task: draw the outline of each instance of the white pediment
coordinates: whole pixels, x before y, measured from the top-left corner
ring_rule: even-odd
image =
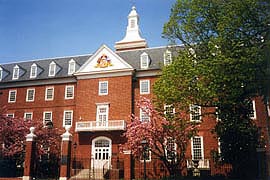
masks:
[[[115,53],[109,48],[105,45],[103,45],[87,60],[75,74],[75,75],[92,74],[96,74],[120,71],[127,71],[127,70],[131,71],[133,70],[132,66],[131,66],[119,56]]]

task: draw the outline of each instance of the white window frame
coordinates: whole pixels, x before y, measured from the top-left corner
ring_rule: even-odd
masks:
[[[194,160],[194,149],[197,149],[195,148],[194,147],[194,143],[193,142],[194,138],[200,138],[200,139],[201,145],[200,143],[201,149],[200,147],[201,151],[201,159],[197,159],[199,160],[203,160],[204,158],[204,148],[203,144],[204,146],[203,140],[203,136],[195,136],[191,138],[191,150],[192,160]]]
[[[1,66],[0,68],[0,81],[2,81],[3,77],[3,70]]]
[[[7,117],[14,118],[15,116],[15,114],[13,113],[7,113],[6,115]]]
[[[176,158],[177,152],[177,143],[176,145],[175,141],[176,140],[171,137],[167,138],[166,139],[165,144],[166,142],[166,147],[165,151],[166,157],[170,162],[171,160],[172,159],[168,159],[168,153],[167,155],[168,151],[168,149],[167,151],[168,147],[168,143],[173,143],[173,151],[175,155],[175,162],[177,160],[177,156]],[[174,141],[175,142],[168,142],[170,141]]]
[[[175,114],[175,107],[174,109],[173,105],[164,105],[164,113],[165,115],[170,114],[172,116],[176,115]],[[168,113],[167,109],[170,108],[171,109],[172,107],[172,112],[170,112]]]
[[[192,104],[190,106],[190,121],[197,122],[201,122],[201,106]],[[198,112],[194,112],[197,114],[195,115],[194,114],[193,106],[194,107],[198,107]],[[193,118],[195,117],[194,116],[199,116],[199,119],[198,120]]]
[[[147,158],[148,157],[145,161],[147,162],[151,162],[151,149],[149,148],[146,150],[148,154]],[[143,163],[144,161],[144,156],[143,158],[144,154],[143,153],[145,152],[142,152],[142,154],[140,158],[140,162]]]
[[[9,103],[15,103],[16,101],[17,90],[9,90],[8,104]],[[11,102],[11,93],[15,93],[14,98],[13,102],[12,100]]]
[[[56,63],[53,61],[52,61],[49,66],[49,72],[48,76],[51,77],[55,76],[56,72]]]
[[[99,95],[108,95],[108,81],[99,81]],[[107,92],[102,92],[105,91]]]
[[[144,110],[141,108],[140,109],[140,121],[143,122],[150,122],[151,119],[149,114]]]
[[[74,85],[66,85],[65,88],[65,99],[74,99]],[[71,88],[72,88],[72,97],[68,97],[68,89]]]
[[[150,94],[150,80],[140,80],[140,94]],[[145,86],[148,86],[145,88],[148,88],[146,90],[142,88],[146,87]],[[148,83],[145,85],[144,84],[144,83]]]
[[[45,92],[45,100],[48,101],[52,101],[54,98],[54,87],[52,86],[48,87],[46,87]],[[52,98],[48,98],[48,90],[51,89],[52,89]]]
[[[35,63],[31,65],[30,78],[36,78],[37,76],[37,65]]]
[[[253,113],[250,114],[250,118],[254,120],[255,119],[257,118],[256,111],[256,104],[255,100],[252,100],[252,107]]]
[[[26,98],[26,102],[34,102],[35,96],[35,89],[33,88],[29,89],[27,89]],[[32,91],[33,91],[33,99],[29,99],[29,92]]]
[[[64,110],[63,117],[63,127],[71,127],[73,122],[73,110]],[[71,113],[70,121],[70,125],[67,125],[66,122],[67,121],[66,116],[67,113]]]
[[[69,62],[68,73],[68,75],[72,75],[76,70],[75,67],[76,69],[76,63],[72,58]]]
[[[20,69],[18,65],[17,65],[13,67],[13,75],[12,80],[15,80],[19,79]]]
[[[140,65],[141,69],[145,69],[149,68],[149,58],[148,54],[144,52],[144,54],[143,52],[140,56]]]
[[[99,126],[106,126],[108,125],[109,113],[109,104],[97,104],[96,113],[96,125]],[[104,113],[100,113],[100,109],[103,108],[107,109],[106,110],[106,112]],[[105,115],[105,120],[103,119],[104,117]]]
[[[164,53],[164,65],[168,65],[172,63],[172,52],[168,50],[167,49]]]
[[[24,115],[24,119],[27,120],[32,120],[33,118],[33,112],[25,112]],[[26,115],[31,115],[31,118],[30,119],[26,117],[28,116]]]
[[[50,119],[51,123],[53,119],[53,115],[52,111],[44,111],[43,114],[43,123],[45,127],[46,125],[46,120],[45,122],[46,119],[45,118],[47,113],[50,113],[51,114],[50,117],[51,115]],[[48,120],[47,122],[49,122]]]

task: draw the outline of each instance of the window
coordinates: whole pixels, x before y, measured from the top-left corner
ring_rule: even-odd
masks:
[[[9,96],[8,101],[9,103],[13,103],[16,102],[16,92],[18,91],[14,90],[10,90],[9,92]]]
[[[37,65],[35,63],[31,65],[30,78],[36,78],[37,74]]]
[[[174,160],[172,159],[176,160],[177,159],[176,154],[176,146],[177,148],[175,141],[175,139],[171,138],[167,138],[166,141],[166,156],[168,160]]]
[[[13,69],[13,75],[12,79],[15,80],[15,79],[19,79],[19,70],[20,70],[18,65],[16,65]]]
[[[135,19],[131,19],[130,22],[130,28],[135,28]]]
[[[100,104],[98,105],[97,106],[96,121],[97,124],[95,125],[100,126],[107,126],[108,122],[108,115],[109,105],[107,104]]]
[[[201,119],[201,107],[197,105],[190,105],[190,120],[193,121],[200,121]]]
[[[169,50],[165,50],[167,51],[164,53],[164,65],[168,65],[172,63],[172,54]]]
[[[175,113],[175,108],[171,105],[164,105],[164,112],[165,116],[169,117],[173,117]]]
[[[140,94],[150,94],[150,80],[140,80]]]
[[[149,58],[148,54],[144,52],[145,53],[141,54],[140,59],[140,64],[142,69],[147,69],[149,66]]]
[[[251,106],[251,111],[250,115],[249,115],[251,119],[256,119],[256,107],[255,100],[252,100],[250,104]]]
[[[196,136],[192,138],[191,141],[192,155],[192,159],[195,160],[199,160],[204,159],[203,148],[203,137],[201,136]]]
[[[49,76],[55,76],[56,70],[56,66],[55,62],[51,62],[49,66]]]
[[[68,73],[68,75],[72,75],[75,71],[76,64],[74,60],[72,58],[69,62]]]
[[[65,99],[73,99],[74,97],[74,86],[73,85],[69,85],[65,87]]]
[[[46,101],[53,100],[54,96],[54,87],[46,87],[45,98]]]
[[[146,112],[146,109],[140,109],[140,118],[141,122],[149,122],[150,120],[149,114]]]
[[[14,113],[8,113],[6,116],[10,118],[14,118]]]
[[[27,120],[32,120],[33,114],[32,112],[25,112],[24,115],[24,119]]]
[[[73,115],[73,111],[71,110],[67,110],[69,111],[64,111],[63,120],[63,125],[64,127],[67,126],[71,127],[72,125]]]
[[[3,70],[0,66],[0,82],[3,78]]]
[[[44,111],[43,118],[43,122],[45,126],[48,122],[52,122],[52,112],[50,111],[46,111],[45,113]]]
[[[33,102],[34,101],[35,93],[35,89],[27,89],[26,100],[28,102]]]
[[[107,95],[108,93],[108,81],[100,81],[99,84],[99,95]]]

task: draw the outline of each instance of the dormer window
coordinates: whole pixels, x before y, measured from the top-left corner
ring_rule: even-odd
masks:
[[[75,71],[75,68],[76,64],[74,60],[72,58],[69,62],[68,75],[72,75]]]
[[[56,65],[55,62],[51,62],[49,68],[49,76],[55,76],[56,69]]]
[[[147,69],[149,66],[149,58],[148,54],[144,52],[145,53],[141,54],[140,60],[140,64],[142,69]]]
[[[0,82],[2,80],[3,76],[3,70],[0,66]]]
[[[37,65],[35,63],[31,65],[30,78],[36,78],[37,74]]]
[[[18,65],[16,65],[13,69],[13,75],[12,79],[14,80],[19,79],[19,72],[20,70]]]
[[[168,65],[172,63],[172,55],[171,51],[167,50],[166,51],[164,54],[164,65]]]

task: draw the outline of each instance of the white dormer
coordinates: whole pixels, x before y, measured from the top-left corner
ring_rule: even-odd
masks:
[[[30,77],[31,78],[36,78],[37,76],[37,66],[34,62],[31,66]]]
[[[172,54],[170,50],[169,52],[168,48],[164,53],[164,65],[168,65],[172,63]]]
[[[0,82],[3,78],[3,70],[1,66],[0,67]]]
[[[55,76],[56,72],[56,63],[53,61],[52,61],[49,66],[49,76]]]
[[[149,66],[149,57],[147,53],[145,52],[141,54],[140,59],[140,67],[143,69],[147,69]]]
[[[147,46],[146,40],[141,37],[141,33],[139,27],[139,15],[137,14],[135,6],[133,6],[128,16],[128,23],[125,36],[122,40],[115,43],[115,47],[117,51],[121,51],[131,49],[146,48]]]
[[[18,65],[17,65],[13,67],[13,75],[12,79],[14,80],[19,79],[19,77],[20,69]]]
[[[72,59],[69,61],[68,74],[68,75],[72,75],[75,71],[76,69],[75,70],[76,66],[76,62]]]

